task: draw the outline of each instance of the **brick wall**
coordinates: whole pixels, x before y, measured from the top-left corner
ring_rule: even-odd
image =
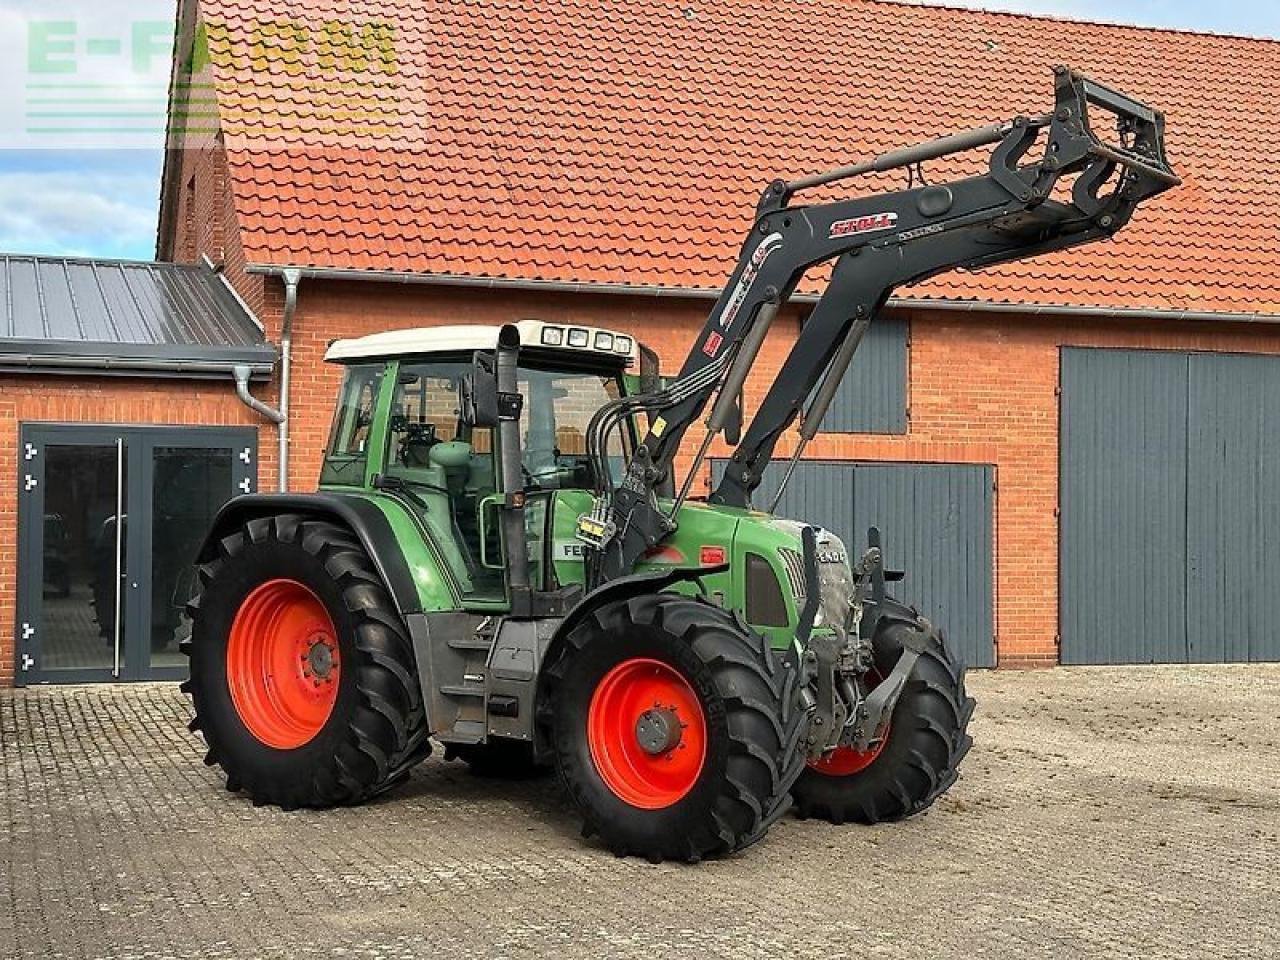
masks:
[[[1259,326],[1066,322],[1025,317],[917,311],[910,314],[909,430],[905,436],[823,434],[809,447],[812,458],[921,462],[990,463],[996,467],[996,620],[1002,666],[1048,665],[1057,661],[1058,349],[1064,345],[1280,353],[1280,332]],[[295,326],[291,486],[304,491],[316,485],[340,370],[321,361],[330,340],[395,328],[448,323],[498,323],[527,318],[605,326],[632,334],[659,351],[667,372],[674,372],[705,315],[705,302],[606,296],[517,294],[464,289],[308,280],[303,283]],[[250,425],[260,427],[260,487],[271,490],[276,478],[276,432],[237,402],[231,383],[64,378],[0,377],[0,432],[10,452],[0,471],[0,560],[10,572],[16,568],[16,497],[19,424],[24,421]],[[747,407],[752,410],[775,375],[798,328],[797,312],[781,315],[747,390]],[[278,280],[263,286],[261,314],[272,337],[278,337],[282,297]],[[0,577],[0,616],[14,624],[15,576]],[[7,632],[0,648],[0,685],[13,682],[13,633]],[[277,399],[275,384],[255,386],[255,392],[273,404]],[[789,436],[779,447],[778,457],[790,455]],[[678,468],[683,470],[691,453],[689,442]],[[694,491],[708,489],[708,470]]]
[[[816,459],[858,459],[900,462],[987,463],[996,467],[996,620],[1002,666],[1048,665],[1057,662],[1058,355],[1063,345],[1280,353],[1280,330],[1259,326],[1065,320],[1006,315],[913,311],[910,318],[909,427],[906,436],[821,434],[807,452]],[[604,326],[632,334],[660,352],[666,372],[675,372],[705,315],[707,303],[609,296],[517,294],[455,288],[312,281],[303,283],[295,330],[294,416],[291,482],[296,489],[314,488],[340,372],[320,362],[329,340],[395,328],[446,323],[498,323],[527,318]],[[775,376],[798,329],[798,312],[780,315],[745,394],[748,411],[754,408]],[[700,435],[694,429],[677,469],[683,470]],[[779,446],[778,457],[790,456],[790,435]],[[697,490],[709,489],[709,470],[705,470]],[[712,456],[726,453],[717,443]]]
[[[174,261],[193,263],[205,256],[223,271],[252,310],[260,316],[266,308],[264,278],[244,272],[246,260],[236,214],[233,180],[228,169],[227,158],[220,138],[200,137],[178,154],[177,170],[169,187],[176,192],[175,235],[171,246]]]
[[[75,377],[0,376],[0,387],[0,487],[0,621],[6,625],[0,636],[0,686],[13,685],[15,665],[18,471],[20,454],[19,441],[21,424],[39,422],[259,426],[259,418],[237,401],[230,377],[225,381],[178,381]],[[260,432],[261,460],[258,477],[264,490],[275,481],[275,449],[268,441],[275,434],[269,429]]]

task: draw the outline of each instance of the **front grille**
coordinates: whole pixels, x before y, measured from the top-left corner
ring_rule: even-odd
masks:
[[[803,600],[807,594],[806,579],[804,559],[799,552],[789,548],[780,548],[779,553],[785,568],[789,586],[792,594],[798,600]]]

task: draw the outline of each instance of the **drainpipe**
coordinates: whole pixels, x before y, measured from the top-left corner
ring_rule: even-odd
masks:
[[[298,289],[303,274],[299,268],[287,268],[282,273],[285,291],[281,341],[281,376],[278,430],[279,491],[283,493],[288,491],[289,447],[289,428],[292,328],[298,297]]]
[[[281,379],[279,408],[273,407],[252,395],[249,388],[251,369],[248,365],[236,365],[233,370],[238,398],[248,407],[277,426],[279,475],[278,490],[283,493],[288,491],[289,441],[289,399],[291,372],[291,354],[292,324],[297,303],[298,287],[301,280],[301,270],[291,268],[283,271],[282,276],[285,286],[285,298],[280,349],[281,353]]]
[[[249,388],[251,369],[246,365],[237,365],[232,368],[235,381],[237,396],[244,404],[262,416],[278,426],[284,422],[285,416],[281,411],[265,403],[252,395]]]

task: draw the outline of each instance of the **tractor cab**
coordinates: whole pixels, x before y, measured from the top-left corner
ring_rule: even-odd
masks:
[[[396,331],[333,343],[326,358],[346,367],[321,474],[322,490],[375,489],[411,504],[467,604],[498,603],[507,601],[506,567],[495,518],[501,499],[501,441],[494,425],[481,422],[467,408],[477,354],[493,353],[497,346],[500,327],[471,325]],[[519,395],[520,485],[527,498],[525,518],[529,559],[536,582],[543,579],[544,529],[557,491],[596,491],[603,481],[587,452],[586,437],[591,418],[603,405],[624,395],[630,383],[637,383],[642,353],[633,337],[602,329],[526,320],[516,325],[521,343],[517,376]],[[609,458],[619,472],[636,439],[631,425],[614,436]]]

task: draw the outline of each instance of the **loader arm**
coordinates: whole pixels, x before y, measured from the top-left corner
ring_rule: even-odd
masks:
[[[1055,69],[1055,107],[1052,113],[951,135],[833,171],[790,182],[776,181],[765,190],[737,265],[675,380],[662,391],[616,401],[598,412],[587,439],[602,460],[609,433],[633,412],[649,412],[650,428],[617,485],[601,490],[594,510],[580,521],[579,535],[588,545],[588,576],[593,585],[630,573],[636,561],[674,529],[676,515],[717,433],[737,441],[740,394],[774,317],[812,266],[835,260],[830,280],[735,452],[712,501],[747,507],[783,431],[800,416],[806,399],[813,397],[803,419],[796,459],[816,430],[865,330],[896,288],[951,269],[972,269],[1060,250],[1110,236],[1127,223],[1138,204],[1179,183],[1164,155],[1162,114],[1062,67]],[[797,193],[867,173],[902,168],[914,171],[906,189],[818,205],[791,206]],[[660,510],[654,490],[670,473],[681,440],[714,396],[704,438],[673,507]],[[942,184],[922,184],[921,162],[993,144],[987,173]],[[1103,141],[1090,127],[1090,106],[1101,108],[1115,120],[1116,144]],[[1039,143],[1044,151],[1035,162],[1023,160]]]

